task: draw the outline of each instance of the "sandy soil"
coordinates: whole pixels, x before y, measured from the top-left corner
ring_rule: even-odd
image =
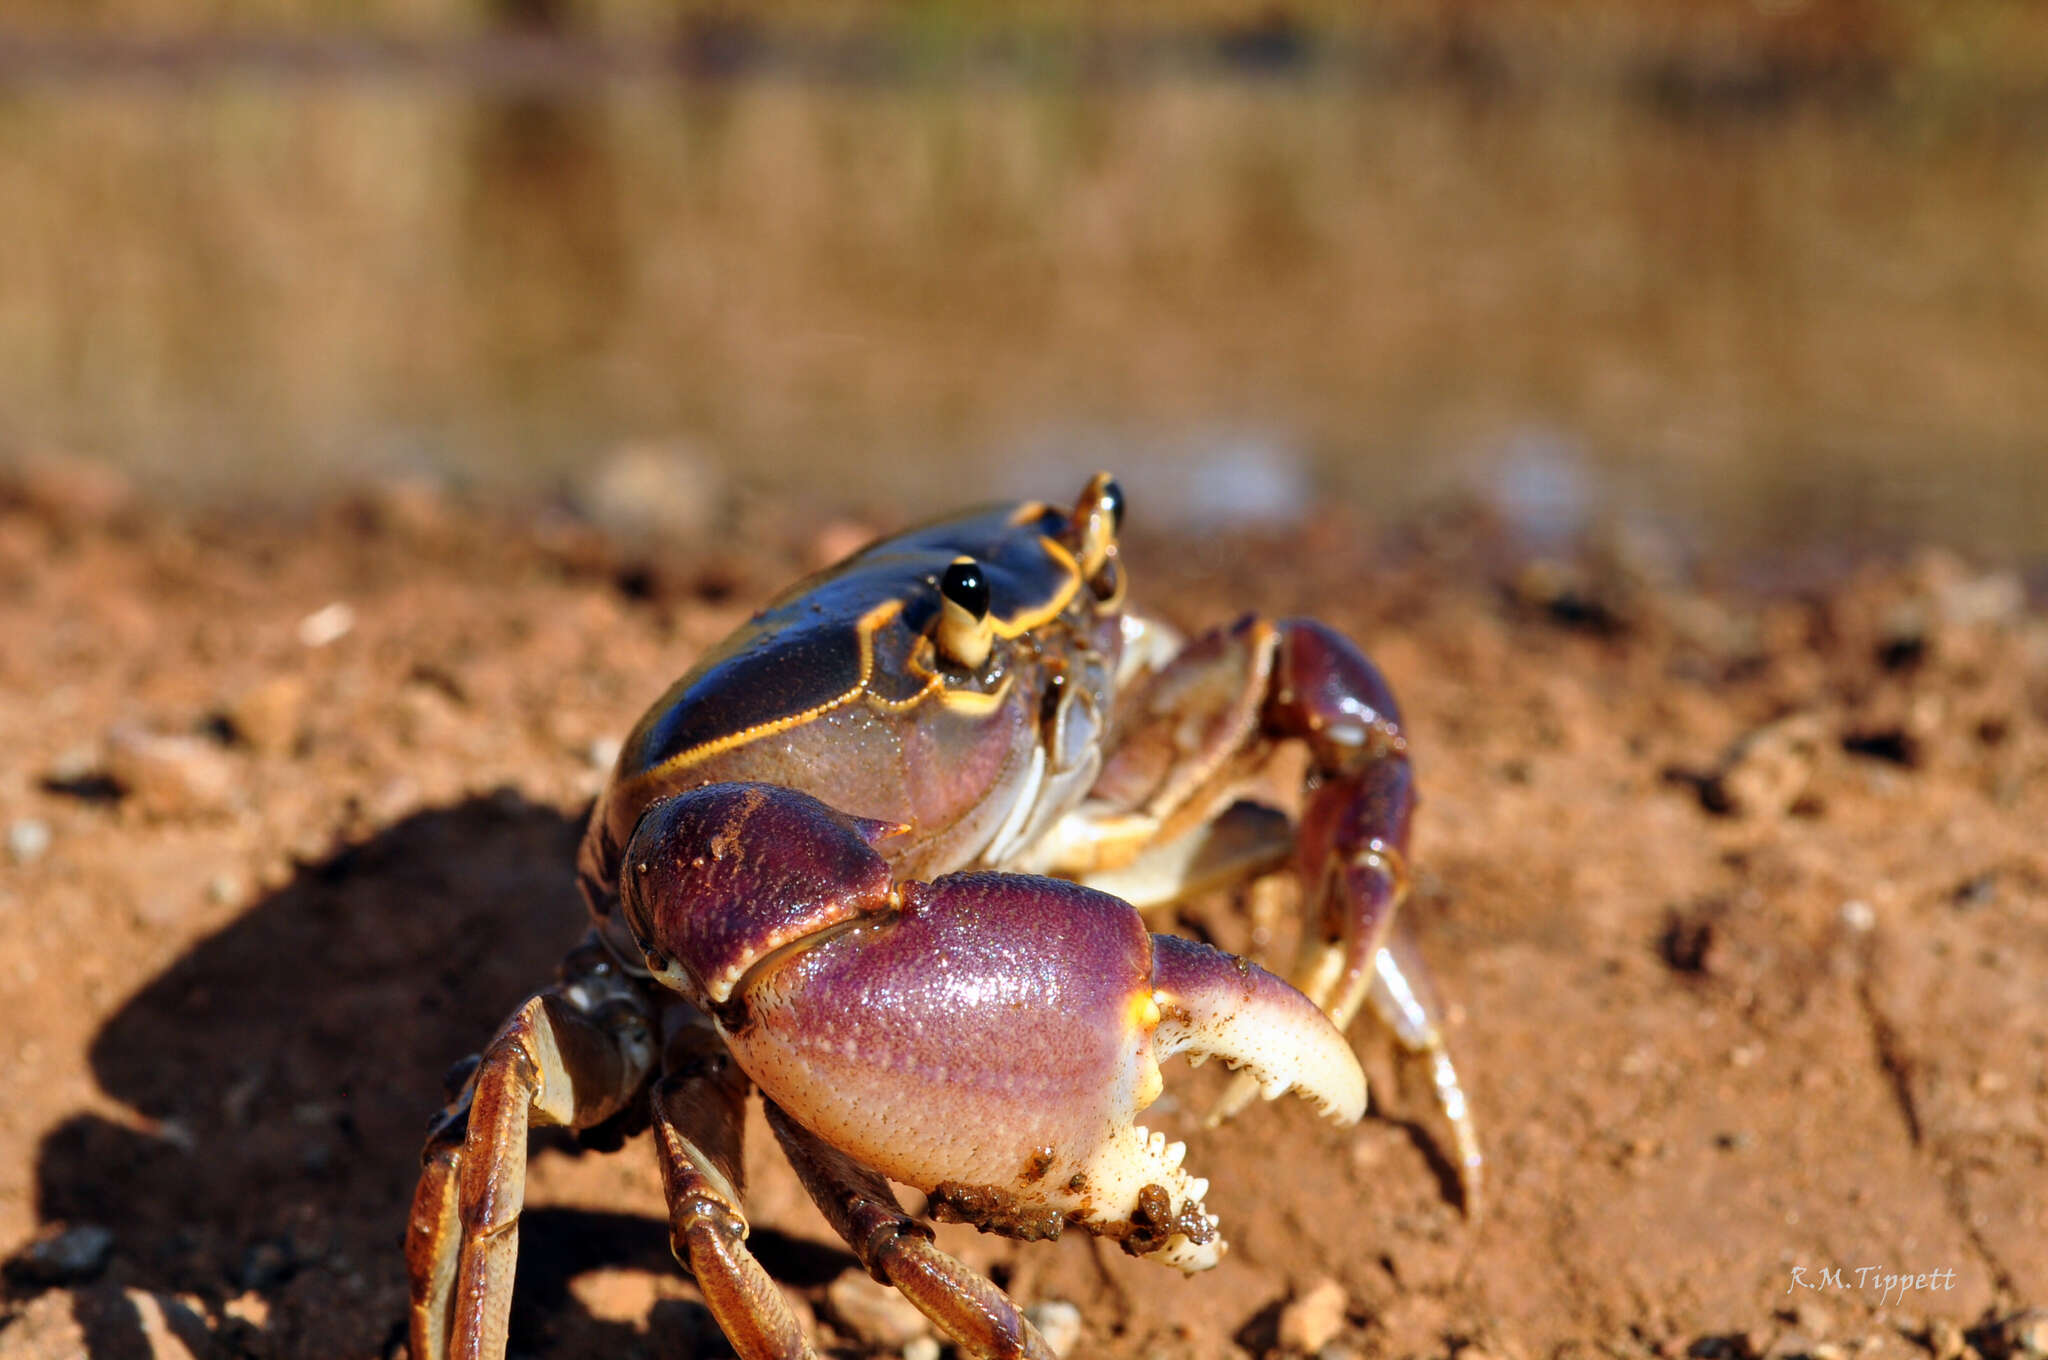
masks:
[[[2017,578],[1930,556],[1750,592],[1605,553],[1526,568],[1497,547],[1486,519],[1465,514],[1377,543],[1332,520],[1279,541],[1131,542],[1135,588],[1185,624],[1249,609],[1315,613],[1366,641],[1403,695],[1425,786],[1414,919],[1444,991],[1492,1165],[1485,1216],[1468,1220],[1448,1192],[1425,1084],[1362,1034],[1381,1107],[1358,1128],[1332,1129],[1291,1103],[1261,1107],[1192,1146],[1234,1250],[1221,1269],[1190,1281],[1081,1239],[1024,1247],[946,1227],[940,1239],[1026,1300],[1078,1307],[1076,1354],[1145,1358],[1269,1355],[1290,1343],[1328,1357],[2020,1355],[2047,1343],[2048,1249],[2048,623]],[[299,519],[169,514],[75,468],[15,479],[0,495],[0,1044],[9,1077],[0,1113],[0,1353],[379,1356],[402,1350],[401,1226],[421,1131],[448,1063],[473,1049],[581,930],[570,853],[614,738],[686,663],[785,579],[885,525],[785,521],[757,506],[721,542],[632,550],[560,511],[509,518],[400,488]],[[513,1347],[532,1356],[719,1354],[693,1287],[668,1261],[657,1182],[643,1145],[609,1157],[536,1136]],[[757,1128],[749,1150],[757,1250],[835,1355],[886,1354],[850,1266]],[[1191,908],[1186,926],[1234,948],[1285,948],[1284,889]],[[1214,1088],[1208,1071],[1169,1074],[1183,1112]]]

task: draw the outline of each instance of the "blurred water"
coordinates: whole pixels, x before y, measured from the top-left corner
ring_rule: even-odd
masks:
[[[1730,546],[1925,537],[2001,553],[2048,549],[2048,125],[1820,101],[1700,118],[1601,91],[1504,91],[1186,74],[1128,82],[560,81],[535,86],[326,72],[313,77],[228,72],[172,80],[17,83],[0,100],[0,457],[54,450],[96,454],[183,495],[293,497],[393,472],[421,472],[519,493],[559,486],[625,443],[683,443],[743,479],[834,502],[922,511],[1027,488],[1063,492],[1080,466],[1127,466],[1135,496],[1190,523],[1281,518],[1333,497],[1391,519],[1474,485],[1554,529],[1625,510]]]

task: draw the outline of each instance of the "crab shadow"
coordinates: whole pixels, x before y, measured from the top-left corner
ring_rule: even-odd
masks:
[[[580,822],[503,793],[413,815],[323,862],[302,867],[291,881],[195,947],[120,1008],[96,1035],[88,1056],[99,1086],[133,1118],[77,1114],[46,1133],[37,1160],[37,1209],[44,1222],[111,1227],[117,1243],[104,1275],[74,1310],[95,1357],[148,1353],[143,1337],[123,1324],[122,1288],[242,1303],[224,1327],[256,1331],[253,1349],[276,1355],[390,1354],[399,1347],[406,1301],[401,1244],[421,1139],[450,1061],[475,1051],[518,1001],[546,978],[583,928],[570,870]],[[687,1332],[686,1351],[714,1343],[707,1313],[692,1303],[657,1304],[646,1337],[632,1323],[600,1319],[576,1303],[569,1282],[599,1265],[672,1273],[665,1222],[646,1216],[550,1208],[528,1213],[513,1320],[513,1350],[531,1354],[617,1354],[677,1347],[660,1332]],[[827,1280],[852,1258],[766,1231],[752,1241],[772,1274],[801,1284]],[[6,1288],[16,1299],[36,1290],[15,1261]]]

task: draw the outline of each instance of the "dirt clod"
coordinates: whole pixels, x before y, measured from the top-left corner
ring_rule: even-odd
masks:
[[[1083,1328],[1081,1311],[1070,1303],[1059,1300],[1048,1300],[1032,1304],[1024,1309],[1025,1317],[1038,1331],[1055,1354],[1063,1357],[1078,1355]]]
[[[1313,1355],[1334,1339],[1345,1325],[1346,1294],[1343,1285],[1334,1279],[1326,1277],[1315,1282],[1282,1308],[1278,1321],[1278,1339],[1282,1348],[1292,1353]]]
[[[37,818],[19,818],[9,824],[7,838],[9,857],[16,865],[28,865],[41,858],[51,844],[52,834],[48,823]]]
[[[230,807],[236,792],[236,772],[232,760],[209,741],[200,737],[162,734],[124,723],[108,732],[106,743],[106,773],[145,815],[163,819],[179,819],[223,812]]]
[[[273,756],[290,754],[301,738],[309,688],[303,676],[281,675],[262,682],[241,693],[225,708],[225,716],[235,736],[261,754]]]
[[[826,1289],[826,1303],[832,1317],[846,1333],[863,1343],[883,1350],[896,1351],[930,1332],[930,1321],[898,1291],[881,1284],[861,1270],[850,1270],[841,1274]]]

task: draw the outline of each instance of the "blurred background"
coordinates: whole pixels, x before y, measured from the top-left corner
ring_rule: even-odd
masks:
[[[2040,560],[2048,535],[2048,6],[1999,0],[1412,0],[1376,5],[801,0],[739,9],[681,0],[10,0],[0,24],[0,460],[87,455],[173,498],[300,503],[360,484],[412,477],[507,498],[571,494],[597,470],[652,461],[718,497],[732,487],[909,515],[1019,491],[1062,493],[1096,465],[1119,468],[1153,526],[1282,521],[1336,500],[1385,523],[1461,493],[1496,499],[1538,536],[1635,521],[1724,552],[1930,542]]]

